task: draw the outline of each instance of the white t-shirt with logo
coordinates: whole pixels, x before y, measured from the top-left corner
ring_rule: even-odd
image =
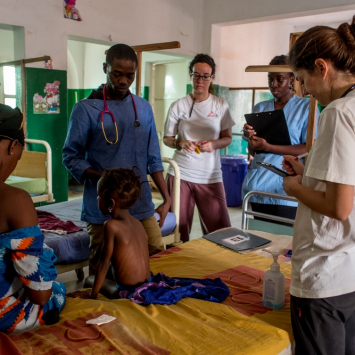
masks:
[[[292,260],[292,273],[290,293],[296,297],[309,298],[323,298],[337,296],[355,291],[355,198],[353,197],[354,205],[349,217],[343,222],[317,213],[299,202],[294,231]],[[326,181],[330,182],[355,186],[355,89],[345,97],[331,102],[321,114],[318,121],[318,135],[308,157],[302,181],[302,185],[317,191],[326,191]]]
[[[165,123],[164,132],[164,136],[177,136],[178,139],[183,139],[193,141],[203,141],[216,140],[220,138],[220,132],[232,127],[235,123],[231,116],[228,105],[224,98],[215,96],[210,94],[207,100],[197,103],[195,101],[190,118],[190,113],[193,101],[189,95],[173,103],[170,108]],[[173,159],[179,166],[182,180],[203,184],[222,182],[222,175],[219,149],[208,152],[201,152],[199,155],[195,152],[185,153],[176,149]],[[174,175],[173,169],[169,168],[168,174]]]

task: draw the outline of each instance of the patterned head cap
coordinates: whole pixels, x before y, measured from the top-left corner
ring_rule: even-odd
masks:
[[[0,103],[0,139],[3,138],[13,140],[17,139],[22,146],[24,146],[24,140],[23,119],[23,115],[17,106],[14,110],[9,106]]]

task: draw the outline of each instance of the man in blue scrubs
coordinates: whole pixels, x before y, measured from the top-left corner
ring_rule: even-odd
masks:
[[[77,181],[84,182],[84,193],[81,219],[87,223],[87,228],[90,235],[90,274],[94,273],[99,260],[103,238],[103,224],[111,216],[102,214],[98,208],[97,197],[97,182],[100,178],[105,168],[134,168],[136,174],[140,176],[142,184],[142,196],[129,210],[132,216],[141,221],[148,235],[149,252],[150,256],[163,250],[163,243],[160,228],[163,224],[171,203],[163,176],[163,169],[153,113],[150,105],[146,100],[134,95],[130,95],[129,89],[135,78],[135,74],[138,62],[136,54],[132,48],[123,44],[118,44],[113,46],[108,50],[103,69],[107,77],[104,96],[104,85],[93,91],[87,99],[82,100],[75,105],[71,114],[67,136],[63,150],[63,163]],[[159,226],[154,216],[154,206],[149,185],[146,181],[149,173],[157,186],[164,200],[163,204],[158,207],[156,211],[161,216]],[[103,128],[99,117],[104,108],[104,98],[109,109],[114,115],[117,126],[117,131],[111,115],[106,113],[103,119]]]

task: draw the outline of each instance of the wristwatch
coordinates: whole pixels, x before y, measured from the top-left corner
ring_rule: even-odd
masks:
[[[173,143],[172,144],[173,148],[178,149],[176,150],[180,150],[182,149],[180,145],[181,140],[179,139],[174,139]]]

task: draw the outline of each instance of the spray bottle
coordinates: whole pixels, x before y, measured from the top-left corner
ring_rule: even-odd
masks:
[[[263,290],[262,305],[265,307],[271,308],[276,310],[281,308],[284,304],[285,300],[285,279],[284,275],[280,271],[280,266],[277,261],[278,257],[281,253],[267,250],[266,248],[262,250],[269,253],[273,255],[274,262],[270,265],[270,269],[264,273],[263,284]]]

